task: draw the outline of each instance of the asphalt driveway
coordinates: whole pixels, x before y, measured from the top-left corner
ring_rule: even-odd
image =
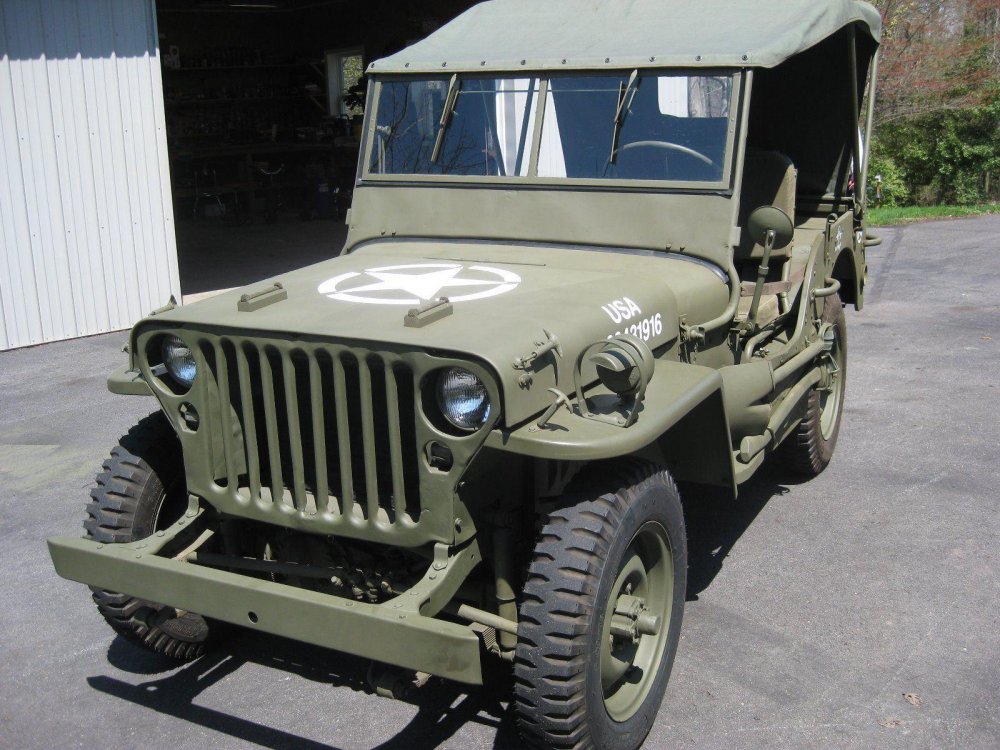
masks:
[[[847,404],[837,454],[824,475],[801,485],[771,468],[747,486],[738,502],[688,498],[691,557],[689,601],[674,675],[647,747],[762,748],[997,748],[1000,739],[1000,216],[913,225],[882,232],[886,242],[872,253],[867,309],[848,315],[850,357]],[[241,631],[227,647],[179,668],[117,639],[90,604],[87,589],[54,576],[43,544],[46,535],[78,533],[93,473],[118,436],[151,407],[146,399],[113,397],[104,390],[105,375],[119,363],[124,333],[0,354],[0,742],[5,748],[329,748],[516,747],[512,718],[505,704],[434,681],[410,702],[392,702],[365,692],[365,662],[289,641]]]

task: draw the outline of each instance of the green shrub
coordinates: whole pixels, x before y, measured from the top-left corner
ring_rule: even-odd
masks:
[[[874,141],[872,149],[871,158],[868,170],[868,199],[872,205],[887,206],[891,207],[905,205],[910,201],[910,191],[906,183],[904,172],[897,163],[886,151],[879,141]],[[879,177],[881,180],[881,199],[877,198]]]
[[[997,189],[997,176],[1000,172],[1000,86],[993,86],[986,94],[980,104],[953,110],[942,110],[911,119],[886,123],[877,128],[868,180],[873,184],[874,174],[883,173],[883,206],[915,204],[922,206],[942,204],[971,205],[988,201]],[[887,185],[890,179],[902,180],[902,188]],[[990,190],[986,188],[987,174],[992,175]]]
[[[984,177],[982,173],[965,170],[959,170],[952,177],[952,187],[954,198],[954,203],[958,205],[972,205],[984,202],[988,199],[984,191]]]

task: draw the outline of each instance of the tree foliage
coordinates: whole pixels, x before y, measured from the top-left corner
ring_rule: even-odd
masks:
[[[876,117],[878,125],[900,119],[909,119],[940,110],[959,109],[982,103],[990,82],[1000,78],[1000,3],[993,0],[875,0],[884,20]]]
[[[891,206],[911,202],[926,204],[945,202],[968,204],[996,198],[1000,184],[1000,19],[1000,2],[993,0],[876,0],[884,25],[876,105],[876,140],[872,150],[871,175],[882,174],[883,201]]]

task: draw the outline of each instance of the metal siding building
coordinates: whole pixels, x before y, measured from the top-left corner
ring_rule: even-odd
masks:
[[[0,350],[126,328],[173,295],[180,296],[154,0],[0,0]]]

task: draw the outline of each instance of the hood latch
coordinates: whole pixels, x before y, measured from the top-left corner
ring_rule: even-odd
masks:
[[[556,370],[556,380],[558,380],[558,360],[554,357],[562,357],[563,351],[558,336],[543,328],[544,340],[535,341],[535,349],[523,356],[515,358],[512,363],[512,367],[516,370],[522,370],[526,371],[533,368],[535,361],[550,351],[554,351],[553,365]],[[531,387],[532,379],[530,373],[526,372],[519,379],[519,385],[523,388]]]

